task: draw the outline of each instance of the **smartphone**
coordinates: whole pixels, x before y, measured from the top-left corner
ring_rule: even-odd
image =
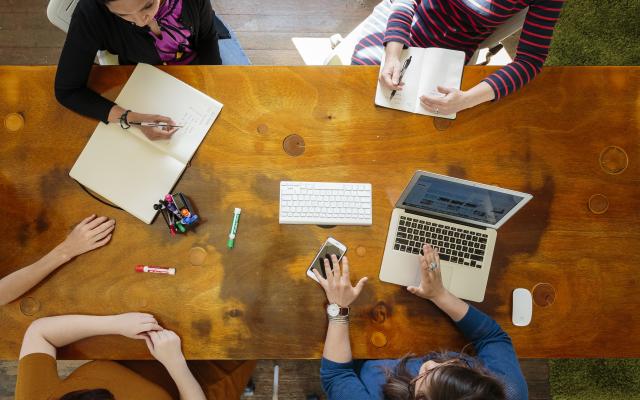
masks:
[[[312,279],[317,281],[317,279],[313,272],[313,268],[319,271],[320,275],[326,278],[326,273],[324,263],[324,259],[329,259],[330,267],[333,268],[333,264],[331,260],[331,255],[335,254],[339,262],[347,250],[347,247],[332,237],[328,237],[323,245],[316,255],[313,261],[307,270],[306,275]]]

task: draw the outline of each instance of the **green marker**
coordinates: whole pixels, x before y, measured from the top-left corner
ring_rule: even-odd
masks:
[[[234,247],[234,242],[236,235],[239,221],[241,212],[241,208],[235,208],[234,213],[234,214],[228,240],[227,245],[230,249]]]

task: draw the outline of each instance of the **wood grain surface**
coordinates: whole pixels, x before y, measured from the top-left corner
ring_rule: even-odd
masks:
[[[37,317],[74,313],[107,314],[131,311],[152,312],[164,326],[179,332],[188,359],[320,358],[326,326],[322,288],[305,276],[305,270],[324,238],[330,235],[349,245],[352,278],[371,277],[353,308],[351,334],[354,357],[381,358],[440,349],[460,350],[465,341],[445,315],[428,302],[409,294],[404,288],[377,280],[391,211],[401,191],[417,168],[531,193],[535,198],[499,231],[486,298],[476,306],[495,318],[513,338],[519,357],[640,357],[640,294],[637,269],[640,264],[640,170],[638,166],[640,115],[640,68],[548,68],[526,88],[502,101],[463,111],[448,130],[437,131],[431,118],[373,106],[377,69],[366,67],[167,67],[163,69],[224,103],[225,107],[175,189],[188,194],[204,221],[194,234],[171,238],[161,218],[149,227],[128,214],[95,202],[67,174],[97,123],[60,107],[53,95],[54,67],[0,67],[0,117],[20,111],[26,126],[16,133],[2,127],[0,188],[4,227],[0,248],[0,275],[4,275],[36,260],[63,239],[75,223],[92,212],[117,218],[116,232],[109,246],[79,257],[60,269],[22,298],[0,309],[0,359],[16,359],[24,330]],[[375,223],[370,227],[279,226],[278,201],[280,180],[372,182]],[[114,336],[87,339],[61,350],[61,358],[98,359],[149,359],[145,343]],[[511,293],[515,287],[532,288],[543,281],[555,287],[556,301],[548,307],[534,307],[532,324],[521,329],[511,324]],[[89,86],[114,98],[130,74],[132,67],[95,67]],[[612,144],[625,150],[630,160],[626,171],[616,175],[606,174],[598,162],[601,151]],[[294,132],[305,139],[305,152],[297,158],[286,155],[282,147],[283,139]],[[136,263],[176,266],[175,277],[133,272]],[[234,250],[225,247],[234,206],[243,209]],[[467,66],[462,87],[471,87],[494,69]],[[599,216],[588,211],[588,198],[599,193],[608,197],[609,209]],[[208,251],[204,266],[189,265],[189,250],[196,245]],[[373,346],[371,339],[383,335],[387,343],[382,347]]]

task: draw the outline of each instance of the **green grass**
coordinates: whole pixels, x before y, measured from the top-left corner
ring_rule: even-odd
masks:
[[[555,400],[640,400],[640,359],[598,359],[576,360],[569,359],[565,360],[549,360],[550,368],[550,381],[552,397]]]
[[[567,0],[555,29],[554,36],[546,65],[640,65],[640,0]]]

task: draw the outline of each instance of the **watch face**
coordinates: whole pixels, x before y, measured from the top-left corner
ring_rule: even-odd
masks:
[[[333,303],[335,304],[329,304],[327,308],[327,312],[329,316],[334,317],[338,316],[340,311],[340,307],[337,304]]]

